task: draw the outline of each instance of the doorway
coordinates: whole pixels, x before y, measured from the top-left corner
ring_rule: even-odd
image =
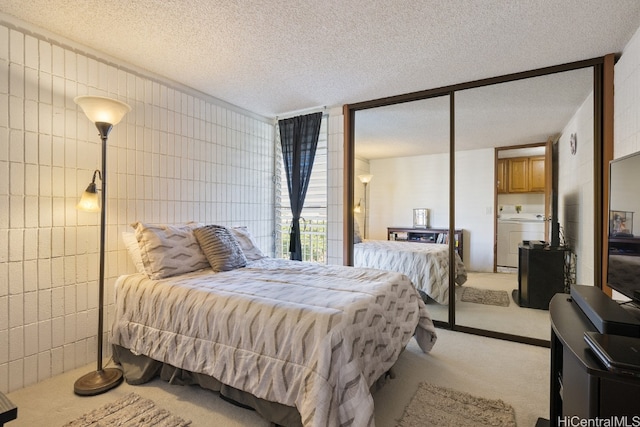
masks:
[[[517,272],[518,264],[518,247],[524,241],[546,241],[549,213],[549,198],[550,188],[547,184],[547,168],[551,169],[551,165],[546,161],[546,143],[522,147],[496,148],[496,202],[495,206],[496,218],[496,237],[495,241],[496,253],[496,261],[495,272]]]

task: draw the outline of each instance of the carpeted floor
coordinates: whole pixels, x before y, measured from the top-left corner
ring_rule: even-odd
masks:
[[[522,344],[438,329],[438,340],[429,355],[422,352],[413,338],[394,367],[396,376],[373,395],[375,406],[375,421],[377,427],[395,427],[421,382],[447,387],[489,399],[501,399],[513,406],[519,426],[534,426],[538,417],[549,417],[549,349]],[[158,379],[136,387],[125,383],[102,395],[87,397],[76,396],[73,392],[73,384],[80,377],[96,367],[92,364],[65,373],[31,386],[9,393],[7,397],[18,406],[18,419],[8,423],[6,427],[60,426],[92,410],[133,392],[152,401],[173,414],[192,421],[192,426],[243,427],[269,427],[268,423],[257,414],[225,402],[214,393],[196,386],[171,385]],[[502,306],[495,310],[506,310]]]
[[[513,290],[518,288],[518,275],[511,273],[489,273],[469,272],[467,281],[463,286],[456,288],[456,324],[482,329],[544,340],[550,340],[550,328],[549,311],[522,307],[510,300],[507,307],[473,303],[462,301],[462,293],[465,288],[470,287],[493,290],[505,290],[509,296]],[[447,322],[449,306],[432,303],[427,306],[434,319]]]
[[[487,399],[452,389],[423,382],[419,384],[418,388],[410,403],[405,409],[404,413],[397,427],[447,426],[455,427],[480,427],[484,426],[503,427],[516,427],[514,408],[501,400],[495,400]]]

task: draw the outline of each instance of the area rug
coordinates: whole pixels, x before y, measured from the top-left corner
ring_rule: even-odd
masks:
[[[79,418],[64,425],[63,427],[96,427],[119,426],[154,427],[181,427],[190,425],[192,421],[186,421],[181,418],[174,415],[164,409],[157,407],[153,401],[144,398],[134,393],[132,393],[116,401],[105,405],[84,415]]]
[[[464,286],[462,289],[462,293],[461,300],[465,302],[469,302],[488,305],[493,305],[506,307],[509,306],[509,295],[506,291],[498,290],[481,289],[472,287]]]
[[[421,383],[399,422],[396,427],[449,426],[453,427],[476,426],[505,426],[516,427],[515,414],[513,407],[500,400],[490,400],[454,390],[426,383]]]

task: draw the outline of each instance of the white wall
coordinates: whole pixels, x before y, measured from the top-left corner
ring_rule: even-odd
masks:
[[[495,154],[494,149],[485,149],[481,150],[456,151],[455,179],[456,185],[455,190],[456,202],[455,206],[456,212],[455,227],[464,229],[465,249],[464,256],[465,264],[470,271],[492,272],[494,263],[494,210]]]
[[[449,157],[447,153],[435,155],[370,160],[370,170],[374,177],[369,187],[370,208],[369,221],[369,238],[377,240],[387,240],[387,227],[396,226],[411,226],[413,222],[413,208],[429,208],[429,227],[438,228],[448,227],[449,221],[449,187],[448,183],[449,171]]]
[[[593,236],[593,182],[592,178],[593,162],[593,128],[592,113],[593,97],[589,96],[563,131],[560,141],[560,156],[562,165],[559,183],[561,196],[559,206],[561,225],[565,226],[565,234],[567,241],[577,252],[577,284],[593,284],[593,249],[594,245]],[[614,82],[615,89],[614,108],[614,158],[622,157],[640,150],[640,61],[640,30],[638,30],[625,47],[621,56],[615,65]],[[578,138],[578,149],[576,155],[570,155],[569,137],[575,132]]]
[[[274,141],[271,121],[111,59],[101,54],[0,15],[0,391],[9,392],[96,360],[99,215],[75,211],[75,204],[91,179],[93,170],[100,167],[100,142],[95,127],[72,101],[76,95],[92,94],[113,97],[126,102],[134,108],[110,134],[108,153],[107,263],[108,317],[104,327],[110,328],[113,305],[112,287],[117,276],[134,270],[119,236],[132,222],[179,223],[194,220],[228,225],[247,224],[266,253],[273,253],[273,208]]]
[[[449,228],[449,154],[445,154],[374,160],[370,161],[371,169],[374,178],[370,185],[370,239],[387,240],[387,226],[411,226],[413,222],[413,208],[429,208],[429,226],[433,228]],[[493,253],[494,229],[493,212],[494,152],[492,148],[484,150],[462,151],[456,153],[456,228],[465,230],[464,235],[465,252],[463,258],[468,269],[472,271],[493,271]]]
[[[576,113],[562,131],[558,144],[559,159],[558,194],[558,204],[559,222],[565,238],[566,243],[576,255],[576,284],[593,285],[594,279],[594,174],[593,133],[593,91],[582,104]],[[577,133],[577,150],[574,156],[570,151],[570,138],[573,133]]]

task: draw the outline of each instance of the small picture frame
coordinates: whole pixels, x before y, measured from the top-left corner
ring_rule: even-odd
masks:
[[[610,236],[615,237],[633,237],[633,212],[625,211],[621,211],[611,210],[610,213],[610,219],[609,232]]]
[[[429,220],[429,209],[425,208],[417,208],[413,210],[413,228],[421,228],[425,229],[428,228]]]

